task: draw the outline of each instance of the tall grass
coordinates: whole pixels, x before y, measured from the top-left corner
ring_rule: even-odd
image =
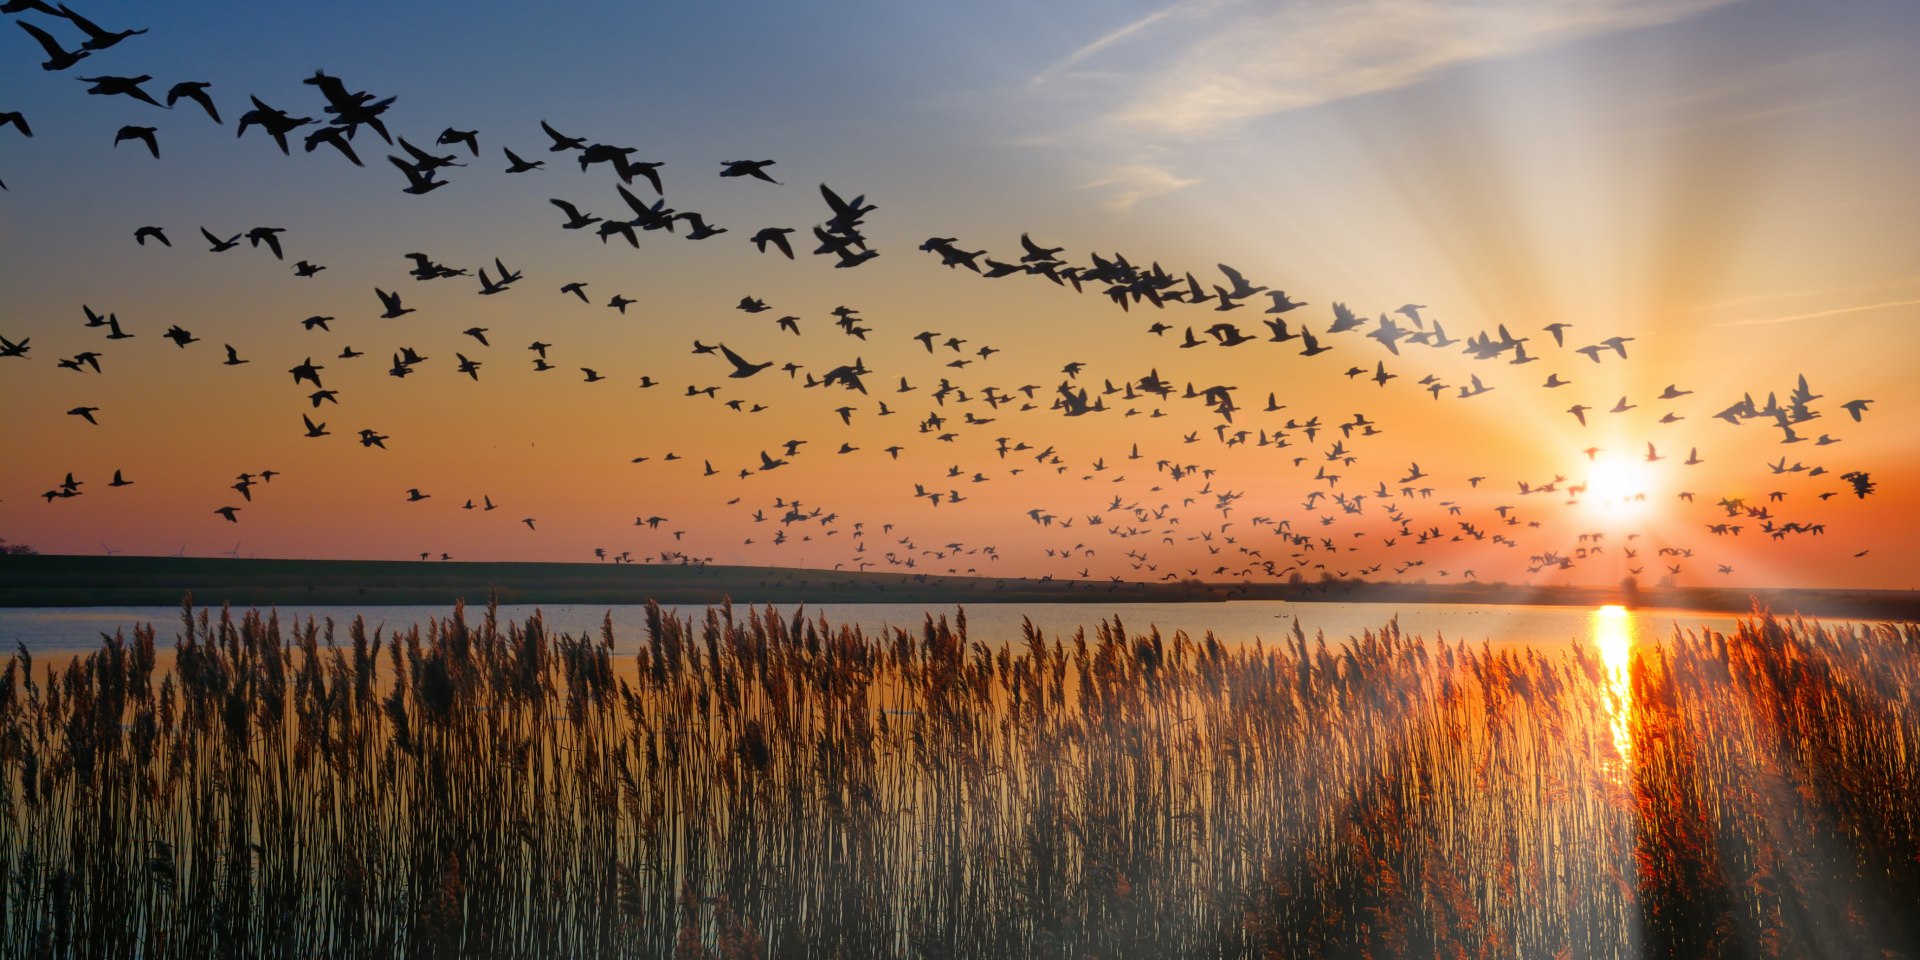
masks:
[[[724,605],[683,621],[650,606],[644,644],[617,655],[610,620],[595,637],[552,633],[537,615],[520,624],[453,615],[399,632],[185,608],[171,668],[161,671],[150,626],[55,671],[15,654],[0,677],[0,955],[27,957],[1028,957],[1864,955],[1912,944],[1920,896],[1920,628],[1832,627],[1758,614],[1732,634],[1682,634],[1635,660],[1628,749],[1614,743],[1622,692],[1591,652],[1497,651],[1405,637],[1395,624],[1336,645],[1301,634],[1241,647],[1111,623],[1070,637],[969,638],[964,614],[885,634]]]

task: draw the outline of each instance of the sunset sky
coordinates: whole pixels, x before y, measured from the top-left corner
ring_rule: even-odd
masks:
[[[59,72],[18,26],[0,40],[0,112],[20,111],[34,135],[0,127],[0,335],[31,350],[0,362],[0,537],[49,552],[592,562],[596,548],[646,559],[1062,577],[1237,580],[1302,575],[1552,584],[1658,580],[1676,563],[1679,585],[1919,588],[1920,248],[1920,7],[1902,0],[1486,0],[1013,4],[136,4],[88,0],[77,10],[106,29],[151,28]],[[1230,288],[1217,263],[1309,304],[1283,316],[1333,349],[1314,358],[1266,339],[1269,299],[1130,307],[1029,274],[987,280],[918,249],[930,236],[1016,264],[1023,231],[1078,266],[1096,253]],[[315,69],[394,103],[384,118],[395,135],[459,161],[443,189],[412,197],[375,132],[357,132],[358,169],[329,147],[283,155],[258,128],[235,135],[250,94],[297,117],[324,118]],[[729,230],[705,241],[645,231],[637,249],[563,228],[555,197],[597,216],[629,217],[609,167],[550,150],[539,123],[658,162],[668,204]],[[879,257],[848,270],[812,254],[823,185],[878,205],[861,228]],[[84,92],[97,75],[142,76],[157,99],[178,81],[205,80],[222,117]],[[1092,398],[1155,372],[1175,388],[1072,418],[1052,407],[1070,362]],[[1802,375],[1816,398],[1791,444],[1771,418],[1715,419],[1745,395],[1786,404]],[[1382,316],[1409,302],[1460,342],[1445,349],[1367,339]],[[407,276],[411,251],[464,270],[503,262],[525,278],[492,297],[471,276],[422,282]],[[1504,325],[1537,362],[1467,357],[1464,340]],[[200,227],[222,236],[281,227],[285,261],[251,245],[209,254]],[[339,402],[315,408],[287,371],[310,356]],[[748,237],[764,226],[792,227],[796,260],[757,252]],[[859,359],[869,394],[801,384]],[[723,161],[770,159],[776,183],[718,176]],[[696,339],[775,366],[742,380]],[[74,49],[86,36],[62,17],[16,13]],[[1235,386],[1232,424],[1185,390]],[[160,158],[114,135],[126,123],[156,127]],[[447,127],[479,131],[479,157],[433,141]],[[130,341],[86,327],[83,306],[117,315]],[[1259,339],[1227,349],[1204,332],[1222,320]],[[374,288],[399,292],[415,313],[383,320]],[[404,381],[386,374],[402,346],[428,357]],[[1613,336],[1632,339],[1597,362],[1573,351]],[[862,342],[833,325],[843,304],[871,331]],[[1336,301],[1370,322],[1328,334]],[[784,467],[757,469],[788,440],[807,441]],[[962,353],[912,339],[924,330],[967,340]],[[502,146],[546,169],[508,175]],[[144,225],[163,227],[172,248],[133,241]],[[97,350],[102,373],[55,363]],[[230,484],[271,468],[248,502]],[[1863,500],[1840,475],[1858,470],[1875,485]],[[477,383],[456,370],[456,352],[482,363]],[[173,324],[200,339],[181,349],[161,336]],[[82,495],[46,500],[70,471]],[[363,427],[389,437],[384,451],[355,441]],[[1729,518],[1723,498],[1768,512]],[[1823,529],[1768,537],[1762,524]],[[535,339],[556,370],[533,370]],[[812,519],[779,523],[794,500]],[[1859,423],[1840,404],[1870,399]],[[302,413],[332,435],[306,438]]]

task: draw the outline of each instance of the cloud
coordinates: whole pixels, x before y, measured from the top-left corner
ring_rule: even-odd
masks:
[[[1751,318],[1715,324],[1720,327],[1733,327],[1777,324],[1810,319],[1815,319],[1887,309],[1896,307],[1920,305],[1920,298],[1899,300],[1837,308],[1792,315],[1766,318]]]
[[[1051,65],[1032,78],[1031,85],[1038,86],[1051,81],[1065,74],[1078,64],[1134,34],[1167,18],[1195,6],[1193,2],[1180,2],[1168,6],[1119,28],[1080,48],[1061,60]]]
[[[1148,163],[1134,163],[1111,168],[1104,175],[1087,183],[1085,187],[1110,191],[1108,205],[1115,210],[1125,211],[1142,200],[1171,193],[1200,182],[1197,178],[1184,178],[1161,166]]]
[[[1110,123],[1135,134],[1184,137],[1217,135],[1255,118],[1415,84],[1454,65],[1519,54],[1578,39],[1683,20],[1739,0],[1287,0],[1278,5],[1250,0],[1228,3],[1188,0],[1111,31],[1040,72],[1035,83],[1073,75],[1082,64],[1103,64],[1112,75],[1115,61],[1127,52],[1147,60],[1145,68],[1122,73],[1119,108],[1106,116]],[[1185,42],[1169,44],[1155,27],[1179,17]],[[1156,51],[1170,47],[1175,52],[1155,61]]]

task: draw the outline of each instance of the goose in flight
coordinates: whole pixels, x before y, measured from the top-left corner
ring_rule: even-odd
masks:
[[[1233,286],[1231,290],[1221,290],[1220,295],[1223,300],[1229,299],[1234,300],[1244,299],[1268,289],[1264,286],[1251,286],[1240,272],[1227,264],[1219,263],[1217,267],[1228,279]]]
[[[139,245],[145,246],[147,239],[152,238],[164,246],[171,247],[171,243],[164,233],[162,228],[157,226],[144,226],[136,229],[134,237]]]
[[[316,86],[327,101],[324,111],[334,116],[333,123],[344,128],[346,135],[351,137],[360,125],[364,124],[372,128],[386,143],[391,144],[393,139],[380,117],[395,101],[394,96],[376,100],[373,94],[364,91],[349,93],[341,80],[316,69],[315,75],[302,81],[306,85]]]
[[[461,142],[467,146],[472,156],[478,156],[477,131],[461,131],[450,127],[443,130],[436,140],[436,145],[452,145]]]
[[[200,231],[211,246],[209,252],[217,253],[226,251],[235,248],[243,238],[245,234],[236,234],[226,240],[222,240],[202,226]]]
[[[766,253],[768,245],[772,244],[789,260],[794,260],[794,253],[787,236],[795,231],[791,228],[766,227],[762,229],[753,235],[751,241],[762,254]]]
[[[585,139],[566,136],[558,132],[543,119],[540,124],[542,130],[554,141],[550,147],[550,152],[563,152],[569,150],[583,150],[586,145]]]
[[[211,98],[205,90],[212,85],[208,82],[185,81],[174,84],[169,90],[166,99],[166,106],[172,108],[179,99],[187,99],[199,104],[216,124],[223,123]]]
[[[1308,357],[1314,356],[1332,349],[1332,347],[1323,345],[1312,335],[1310,331],[1303,327],[1297,336],[1303,340],[1304,347],[1300,355]]]
[[[285,112],[269,106],[255,97],[249,97],[255,108],[242,115],[238,124],[237,137],[243,135],[249,126],[258,125],[269,134],[285,155],[291,155],[286,135],[297,128],[315,122],[309,117],[293,118]]]
[[[402,192],[417,195],[423,195],[437,188],[447,185],[447,181],[435,179],[431,170],[424,172],[396,156],[389,155],[390,162],[404,173],[410,183]]]
[[[1031,263],[1056,261],[1065,247],[1044,247],[1034,242],[1028,233],[1022,233],[1020,240],[1021,244],[1025,251],[1020,259],[1022,263]]]
[[[304,139],[304,152],[313,153],[320,144],[331,145],[357,167],[364,167],[363,163],[346,138],[345,128],[334,126],[326,126],[307,135]]]
[[[81,406],[70,409],[66,414],[80,417],[95,426],[99,425],[93,414],[101,408],[95,406]]]
[[[247,232],[246,237],[252,247],[258,248],[264,243],[277,259],[284,260],[283,251],[278,238],[278,234],[284,232],[284,228],[262,227],[256,227]]]
[[[724,178],[751,177],[775,184],[780,184],[766,172],[766,168],[776,164],[771,160],[762,160],[758,161],[722,161],[723,169],[719,175]]]
[[[510,149],[503,147],[503,152],[510,162],[510,167],[503,172],[511,174],[528,172],[544,167],[544,161],[527,161],[521,158]]]
[[[380,316],[384,319],[395,319],[408,313],[415,312],[415,308],[407,308],[402,306],[400,296],[397,291],[392,293],[376,287],[376,292],[386,311]]]
[[[719,348],[724,357],[735,367],[734,373],[730,374],[730,378],[749,378],[773,365],[771,361],[755,364],[747,361],[722,343]]]
[[[418,502],[431,497],[431,495],[424,493],[418,488],[409,488],[408,493],[407,502]]]
[[[690,211],[678,214],[676,219],[693,224],[693,228],[685,235],[685,239],[694,240],[700,240],[728,232],[728,228],[714,226],[707,223],[699,213]]]
[[[112,144],[116,147],[122,142],[129,140],[134,140],[145,144],[154,159],[159,159],[159,148],[157,144],[156,134],[157,128],[149,126],[125,125],[118,130]]]
[[[575,205],[565,200],[555,198],[548,201],[568,216],[568,221],[562,225],[563,229],[581,229],[601,220],[603,218],[583,214]]]
[[[404,137],[398,137],[398,145],[413,158],[412,166],[421,173],[427,174],[444,167],[466,165],[454,160],[452,155],[436,155],[423,150],[406,141]]]
[[[1302,306],[1309,305],[1305,302],[1298,302],[1291,300],[1287,293],[1282,290],[1268,291],[1268,296],[1272,298],[1273,304],[1266,312],[1270,314],[1282,314]]]
[[[309,356],[304,362],[290,369],[293,378],[293,382],[297,385],[304,380],[310,382],[318,389],[324,389],[319,376],[319,371],[326,368],[322,365],[314,365]]]
[[[89,36],[82,44],[81,49],[91,51],[105,50],[133,36],[148,33],[148,28],[143,28],[120,31],[107,31],[61,2],[58,6],[58,15],[67,19]]]
[[[242,508],[233,506],[224,506],[213,511],[215,514],[223,516],[228,522],[237,523],[236,513]]]
[[[38,42],[48,57],[42,64],[42,69],[51,72],[62,71],[91,55],[91,51],[85,49],[67,50],[45,31],[31,23],[17,19],[15,23]]]

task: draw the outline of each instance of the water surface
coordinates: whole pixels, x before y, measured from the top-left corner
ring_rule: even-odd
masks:
[[[1024,617],[1051,636],[1093,629],[1104,618],[1119,616],[1131,634],[1157,626],[1165,636],[1182,630],[1197,638],[1210,631],[1223,643],[1273,642],[1290,632],[1296,617],[1309,639],[1322,632],[1330,643],[1378,629],[1397,615],[1402,633],[1434,640],[1544,645],[1582,641],[1600,645],[1593,608],[1568,606],[1474,606],[1445,604],[1294,603],[1279,600],[1193,603],[1067,603],[967,604],[965,608],[971,638],[988,641],[1018,640]],[[179,630],[179,609],[174,607],[0,608],[0,650],[12,651],[22,644],[32,653],[71,653],[97,648],[102,634],[150,623],[156,626],[159,645],[168,647]],[[612,616],[617,650],[633,652],[645,638],[645,605],[511,605],[500,606],[501,620],[523,620],[539,609],[551,630],[597,633],[604,616]],[[277,608],[282,621],[333,618],[343,640],[346,625],[356,615],[364,616],[369,627],[401,628],[451,614],[450,605],[420,606],[290,606]],[[1676,628],[1730,630],[1738,617],[1723,613],[1656,609],[1628,611],[1606,627],[1612,637],[1626,636],[1636,645],[1664,638]],[[928,614],[952,616],[959,608],[908,604],[824,604],[805,606],[808,618],[824,614],[832,624],[855,624],[870,632],[890,627],[917,628]],[[681,616],[703,616],[703,606],[667,606]],[[778,606],[781,616],[791,617],[797,606]],[[469,622],[477,621],[482,610],[470,607]],[[736,617],[745,618],[748,608],[736,605]]]

